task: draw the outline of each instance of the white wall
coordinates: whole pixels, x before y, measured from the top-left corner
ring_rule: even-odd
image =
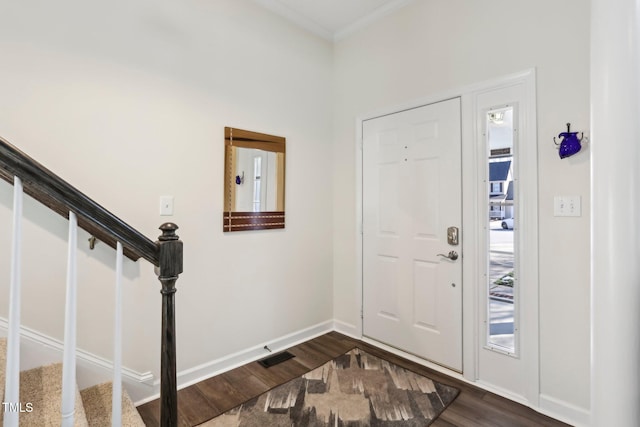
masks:
[[[356,281],[356,257],[355,124],[356,116],[394,105],[535,67],[537,71],[539,186],[540,315],[540,389],[544,401],[581,409],[589,409],[589,150],[566,160],[559,160],[552,138],[566,130],[566,122],[572,122],[572,131],[589,129],[589,3],[582,1],[524,1],[425,0],[415,2],[336,45],[334,60],[335,122],[334,163],[334,316],[346,326],[358,324],[357,293],[362,285]],[[553,217],[553,195],[582,195],[582,218]]]
[[[99,3],[70,0],[55,2],[27,0],[19,2],[2,1],[2,25],[0,29],[0,134],[154,240],[160,233],[157,226],[168,220],[178,223],[185,250],[184,272],[177,283],[178,370],[181,371],[332,319],[331,172],[331,87],[332,45],[303,31],[247,0],[184,1],[120,0]],[[287,224],[284,230],[235,233],[222,233],[224,142],[224,125],[287,137]],[[23,324],[55,338],[62,338],[66,221],[33,202],[26,202]],[[124,365],[133,370],[158,372],[160,340],[160,285],[147,261],[126,262]],[[111,359],[112,274],[115,252],[102,243],[89,252],[85,233],[79,236],[81,246],[78,347]],[[7,279],[0,279],[0,295],[7,295],[10,232],[7,228],[0,238],[0,269]],[[11,186],[0,183],[0,217],[7,224],[11,201]],[[162,194],[175,196],[175,216],[159,217],[159,198]],[[0,317],[7,317],[7,296],[0,298]]]

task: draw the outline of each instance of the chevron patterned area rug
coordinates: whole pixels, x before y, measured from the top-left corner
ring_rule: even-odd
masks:
[[[348,352],[304,375],[269,391],[201,425],[203,427],[243,427],[340,426],[359,427],[363,426],[408,427],[426,426],[432,423],[457,396],[460,390],[436,382],[355,348]]]

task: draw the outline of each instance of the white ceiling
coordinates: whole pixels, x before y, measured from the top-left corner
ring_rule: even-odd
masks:
[[[333,41],[341,39],[385,15],[407,4],[414,0],[253,0],[268,9],[294,22],[309,31],[326,39]]]

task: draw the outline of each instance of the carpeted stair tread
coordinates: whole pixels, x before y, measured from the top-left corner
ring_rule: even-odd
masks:
[[[4,402],[5,380],[6,358],[6,348],[7,342],[6,338],[0,338],[0,401]]]
[[[24,403],[31,403],[33,409],[32,412],[21,412],[19,423],[21,427],[48,427],[59,426],[61,422],[62,371],[62,364],[57,363],[20,372],[20,401]],[[74,425],[84,427],[88,425],[79,390],[76,386],[75,419]]]
[[[83,402],[88,422],[90,426],[111,426],[111,419],[112,385],[110,382],[101,384],[80,391]],[[122,426],[127,427],[145,426],[143,421],[132,401],[123,388],[122,399]]]

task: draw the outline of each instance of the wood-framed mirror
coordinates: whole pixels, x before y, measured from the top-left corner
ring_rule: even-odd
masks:
[[[252,230],[285,228],[285,170],[286,138],[229,127],[225,127],[225,163],[223,232]]]

